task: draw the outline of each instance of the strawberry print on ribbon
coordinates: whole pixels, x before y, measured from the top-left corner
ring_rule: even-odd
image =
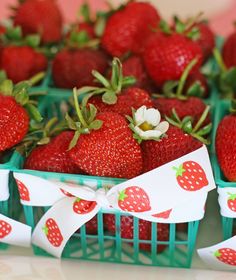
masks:
[[[206,175],[203,169],[197,162],[193,161],[186,161],[178,167],[173,167],[173,170],[177,171],[176,172],[176,176],[178,183],[180,187],[187,191],[197,191],[208,185],[209,183],[207,179]]]
[[[214,269],[219,270],[224,269],[222,270],[236,271],[236,236],[233,237],[220,243],[207,248],[200,249],[199,248],[198,253],[201,259],[210,267]]]
[[[4,220],[0,220],[0,240],[5,237],[9,235],[10,234],[12,230],[12,226],[7,222]]]
[[[151,210],[149,197],[148,196],[146,192],[141,188],[136,186],[131,186],[119,192],[119,200],[118,204],[121,210],[131,212],[143,212]]]
[[[85,214],[89,213],[93,211],[97,204],[96,202],[92,201],[90,201],[84,200],[80,198],[76,198],[76,199],[73,204],[73,211],[78,214]]]
[[[21,200],[26,201],[30,201],[30,199],[29,192],[27,188],[21,181],[17,180],[16,181],[20,197]]]
[[[221,215],[225,217],[232,218],[236,218],[236,198],[235,187],[218,187],[217,191],[218,191],[219,196],[218,200],[219,202]]]
[[[236,212],[236,194],[234,194],[228,193],[229,196],[227,202],[228,206],[231,211]]]
[[[51,218],[47,219],[47,220],[43,229],[44,232],[47,237],[48,241],[55,247],[59,247],[61,244],[63,240],[63,237],[59,228],[55,220]]]

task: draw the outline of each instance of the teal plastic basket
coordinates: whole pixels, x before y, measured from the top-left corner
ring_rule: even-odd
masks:
[[[220,167],[217,160],[217,159],[215,152],[212,156],[212,161],[215,177],[216,183],[219,188],[234,187],[236,190],[236,183],[230,182],[228,182],[221,171]],[[222,119],[225,115],[229,114],[230,102],[231,101],[226,100],[223,100],[219,101],[216,109],[214,123],[214,131],[213,144],[215,147],[215,138],[216,132],[218,125]],[[233,229],[236,228],[236,218],[232,218],[224,217],[223,215],[222,220],[223,232],[223,236],[224,240],[229,238],[233,236]]]
[[[109,212],[109,211],[102,210],[97,214],[98,228],[97,234],[94,235],[86,233],[86,225],[82,226],[79,233],[77,232],[70,238],[63,252],[62,258],[71,258],[105,262],[111,262],[129,264],[136,264],[157,266],[178,267],[183,267],[187,268],[191,266],[192,258],[195,247],[199,224],[199,221],[186,223],[186,231],[178,231],[178,224],[169,224],[169,239],[165,241],[157,240],[157,230],[158,224],[152,222],[151,231],[151,240],[139,240],[139,218],[133,218],[134,227],[133,232],[133,239],[125,239],[121,237],[120,226],[120,219],[121,215],[129,215],[116,211]],[[74,182],[81,185],[86,185],[90,182],[96,183],[98,189],[103,186],[118,184],[124,180],[119,179],[79,175],[64,174],[26,170],[22,169],[24,159],[18,155],[18,160],[15,164],[14,172],[19,172],[41,177],[45,179]],[[58,92],[51,92],[42,99],[39,105],[39,109],[45,118],[57,117],[60,119],[64,114],[68,99],[68,94],[63,92],[59,95]],[[37,223],[42,216],[49,208],[47,207],[39,207],[23,206],[24,210],[25,218],[27,224],[34,228]],[[112,235],[104,229],[104,214],[111,213],[115,214],[116,232]],[[33,245],[35,255],[48,256],[46,252]],[[149,244],[151,248],[151,252],[143,251],[138,247],[140,243],[145,244]],[[167,247],[162,253],[157,253],[157,247],[164,245]]]

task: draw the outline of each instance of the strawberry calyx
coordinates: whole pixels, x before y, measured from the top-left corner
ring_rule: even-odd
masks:
[[[181,129],[185,132],[198,140],[204,144],[208,145],[210,143],[209,139],[205,139],[204,136],[207,136],[210,132],[212,128],[212,123],[207,124],[203,128],[202,126],[205,120],[208,115],[210,108],[210,106],[206,106],[206,107],[204,111],[195,126],[193,127],[192,122],[193,124],[193,119],[190,115],[185,117],[181,120],[178,115],[174,108],[172,111],[172,118],[165,116],[166,120],[171,124]]]
[[[119,201],[123,201],[129,196],[125,193],[125,189],[123,190],[120,192],[119,191],[119,195],[118,199]]]
[[[22,30],[20,26],[15,26],[17,27],[8,27],[6,30],[6,32],[0,35],[1,40],[4,46],[6,45],[23,46],[28,46],[35,49],[38,47],[39,47],[41,39],[39,34],[34,34],[23,37],[23,35]]]
[[[28,133],[26,135],[19,145],[16,146],[16,150],[21,154],[27,157],[36,146],[48,144],[51,140],[51,138],[68,129],[68,127],[65,121],[64,120],[59,122],[57,118],[55,117],[46,122],[47,123],[31,123],[30,126]]]
[[[236,88],[236,67],[231,67],[228,69],[225,64],[221,55],[218,49],[216,48],[214,48],[213,53],[215,59],[219,67],[219,72],[216,76],[216,80],[219,88],[225,98],[232,98],[235,96]]]
[[[228,200],[236,200],[236,194],[226,193],[229,195]]]
[[[102,75],[97,71],[93,70],[92,73],[98,83],[99,82],[102,86],[100,87],[83,87],[78,90],[78,95],[85,95],[82,102],[82,105],[85,106],[90,98],[93,96],[98,95],[102,95],[102,101],[107,104],[109,105],[116,104],[117,100],[117,96],[121,93],[124,88],[134,84],[137,80],[133,77],[129,76],[124,77],[122,71],[122,65],[121,61],[117,58],[114,58],[112,62],[112,73],[110,81]]]
[[[190,97],[193,96],[202,97],[204,94],[205,89],[204,88],[199,81],[195,81],[187,90],[186,94],[184,96],[184,87],[186,83],[188,77],[191,71],[196,64],[197,64],[198,60],[197,58],[194,58],[186,67],[179,80],[180,81],[167,81],[164,85],[162,89],[163,93],[163,94],[158,94],[153,94],[153,97],[163,97],[163,95],[167,98],[175,98],[181,100],[186,100]]]
[[[36,84],[43,78],[45,74],[44,72],[40,72],[34,76],[30,79],[29,80],[20,82],[14,85],[12,81],[13,80],[8,79],[0,78],[0,93],[6,96],[12,96],[16,101],[20,105],[25,108],[31,118],[37,122],[41,122],[42,121],[42,117],[35,105],[35,101],[30,99],[30,94],[29,92],[32,85]]]
[[[172,167],[173,170],[176,171],[176,177],[181,176],[182,176],[185,171],[187,171],[183,168],[183,164],[182,164],[178,167]]]
[[[79,138],[81,134],[88,134],[93,130],[99,130],[102,126],[103,122],[100,120],[96,119],[97,110],[95,106],[93,104],[89,104],[89,106],[84,106],[79,104],[78,97],[78,92],[76,88],[75,89],[74,87],[73,92],[74,105],[76,113],[76,120],[70,117],[68,113],[66,114],[65,118],[70,129],[75,131],[74,137],[73,138],[69,146],[69,150],[73,148],[76,145]]]

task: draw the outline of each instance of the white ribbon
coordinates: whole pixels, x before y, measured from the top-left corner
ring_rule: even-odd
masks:
[[[218,187],[217,190],[219,195],[218,199],[220,207],[221,215],[225,217],[232,218],[236,218],[236,188],[234,187],[223,187],[225,188]],[[235,199],[234,197],[232,196],[235,196]],[[233,200],[232,198],[233,197]]]
[[[20,246],[29,247],[31,243],[31,227],[28,226],[9,218],[1,214],[0,215],[0,242],[8,244]],[[9,175],[10,171],[6,170],[2,169],[4,170],[0,170],[0,201],[7,201],[9,198]]]
[[[81,176],[76,177],[81,184],[60,182],[55,180],[48,180],[29,174],[15,171],[14,176],[24,187],[24,192],[29,194],[27,200],[22,199],[21,202],[26,205],[39,206],[48,206],[53,205],[44,215],[38,223],[33,233],[32,239],[32,243],[42,248],[54,256],[60,257],[67,242],[74,232],[96,215],[101,208],[108,210],[119,211],[125,211],[132,215],[142,219],[155,222],[168,223],[188,222],[202,219],[204,215],[204,207],[208,192],[215,188],[214,180],[207,150],[204,146],[200,149],[142,175],[116,185],[109,189],[105,188],[97,189],[81,185],[90,180],[90,183],[96,181],[93,177]],[[181,178],[177,180],[175,171],[172,167],[177,167],[187,162],[193,162],[193,166],[186,166],[186,172],[185,176],[190,176],[192,171],[195,179],[190,179],[182,184]],[[198,183],[202,180],[205,184],[198,188]],[[35,174],[43,176],[43,173],[39,172]],[[77,197],[83,200],[77,201]],[[24,194],[21,198],[26,198]],[[201,169],[199,172],[199,165]]]

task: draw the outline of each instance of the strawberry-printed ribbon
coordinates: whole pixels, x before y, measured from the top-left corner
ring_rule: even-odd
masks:
[[[4,215],[3,216],[0,212],[0,242],[3,243],[20,246],[27,247],[29,247],[31,243],[31,227],[28,226],[9,218]],[[3,169],[5,170],[0,170],[0,201],[7,201],[9,198],[9,175],[10,171]]]
[[[52,180],[47,180],[38,176],[32,175],[28,172],[14,172],[14,176],[17,181],[21,194],[21,202],[26,205],[39,206],[52,206],[44,215],[37,224],[32,237],[32,243],[42,248],[51,254],[57,257],[61,257],[62,252],[67,242],[74,232],[91,219],[102,209],[108,211],[116,211],[127,212],[136,217],[149,221],[165,223],[176,223],[193,221],[202,219],[204,215],[204,207],[208,192],[216,187],[215,186],[207,149],[203,147],[195,151],[178,159],[137,177],[115,185],[111,188],[101,188],[97,189],[93,182],[91,188],[91,180],[89,183],[87,177],[80,176],[79,184],[69,183]],[[182,172],[177,174],[173,167],[191,163]],[[182,179],[178,176],[182,176],[185,185],[180,184]],[[200,187],[196,182],[204,181]],[[43,175],[39,171],[37,175]],[[188,181],[186,177],[190,177]]]
[[[236,188],[234,187],[226,187],[222,188],[220,186],[217,190],[219,195],[218,199],[220,206],[221,215],[225,217],[232,218],[236,218]]]
[[[200,249],[199,248],[198,253],[201,259],[210,267],[214,269],[221,270],[223,270],[236,271],[236,236],[233,237],[216,245],[206,248]]]

